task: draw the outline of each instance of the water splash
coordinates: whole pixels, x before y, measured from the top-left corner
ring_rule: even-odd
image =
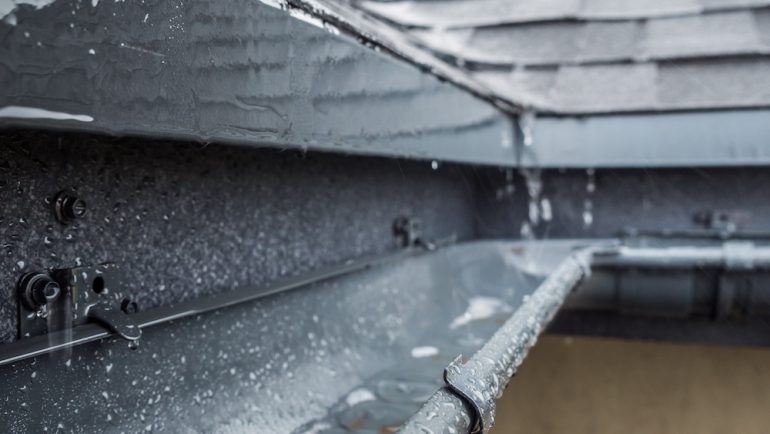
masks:
[[[500,313],[511,312],[512,308],[505,301],[498,298],[482,296],[477,296],[469,299],[469,303],[465,312],[453,320],[449,325],[450,329],[455,329],[477,320],[489,318]]]
[[[439,349],[434,346],[419,346],[411,349],[411,356],[414,358],[423,358],[435,356],[439,354]]]

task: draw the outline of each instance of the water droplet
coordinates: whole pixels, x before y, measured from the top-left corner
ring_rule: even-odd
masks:
[[[552,211],[551,204],[548,198],[542,198],[540,204],[541,212],[543,221],[548,222],[552,221]]]
[[[535,112],[530,110],[531,111],[526,111],[520,115],[519,121],[519,125],[522,135],[524,145],[528,147],[533,145],[534,141],[534,129],[536,118]]]
[[[590,227],[593,222],[593,204],[591,199],[587,198],[584,202],[584,208],[582,216],[583,218],[584,227]]]
[[[595,170],[592,168],[590,168],[586,170],[587,176],[586,191],[589,193],[594,193],[596,189],[595,178]]]

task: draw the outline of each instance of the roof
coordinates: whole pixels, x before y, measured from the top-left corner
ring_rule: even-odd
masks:
[[[473,0],[389,1],[357,0],[354,6],[409,34],[416,43],[446,62],[462,70],[497,96],[516,105],[529,106],[539,111],[566,114],[583,114],[766,107],[770,106],[770,0]]]

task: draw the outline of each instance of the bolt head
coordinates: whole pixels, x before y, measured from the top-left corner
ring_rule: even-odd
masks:
[[[122,300],[121,305],[121,309],[124,313],[128,314],[132,314],[138,312],[138,304],[130,299],[127,298]]]
[[[63,224],[69,224],[85,215],[87,210],[87,206],[85,201],[77,196],[71,190],[65,190],[57,194],[54,200],[54,213],[58,221]]]
[[[19,295],[28,308],[32,310],[36,310],[50,302],[55,300],[61,295],[61,289],[58,283],[51,278],[46,272],[30,272],[21,277],[18,284]]]
[[[77,198],[72,201],[71,207],[71,211],[72,215],[76,218],[82,217],[86,212],[86,202],[81,199]]]

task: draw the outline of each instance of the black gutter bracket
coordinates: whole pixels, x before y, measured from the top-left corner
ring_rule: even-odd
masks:
[[[426,239],[425,238],[422,231],[422,224],[420,219],[402,216],[395,219],[393,226],[393,233],[399,246],[404,248],[415,247],[422,247],[429,251],[434,251],[437,247],[437,243]]]
[[[474,381],[474,369],[467,366],[463,361],[463,356],[460,355],[448,365],[444,372],[443,378],[449,389],[456,394],[462,399],[469,403],[475,414],[475,425],[472,431],[473,433],[480,432],[486,433],[494,423],[496,411],[496,396],[490,392],[489,387],[485,386],[482,382]]]
[[[115,264],[109,263],[95,266],[80,266],[69,268],[25,273],[19,280],[17,285],[18,297],[18,314],[19,340],[44,335],[54,336],[55,331],[71,331],[72,327],[90,322],[97,323],[112,332],[129,341],[132,347],[141,336],[141,330],[131,315],[139,310],[137,304],[127,294],[128,282]]]

